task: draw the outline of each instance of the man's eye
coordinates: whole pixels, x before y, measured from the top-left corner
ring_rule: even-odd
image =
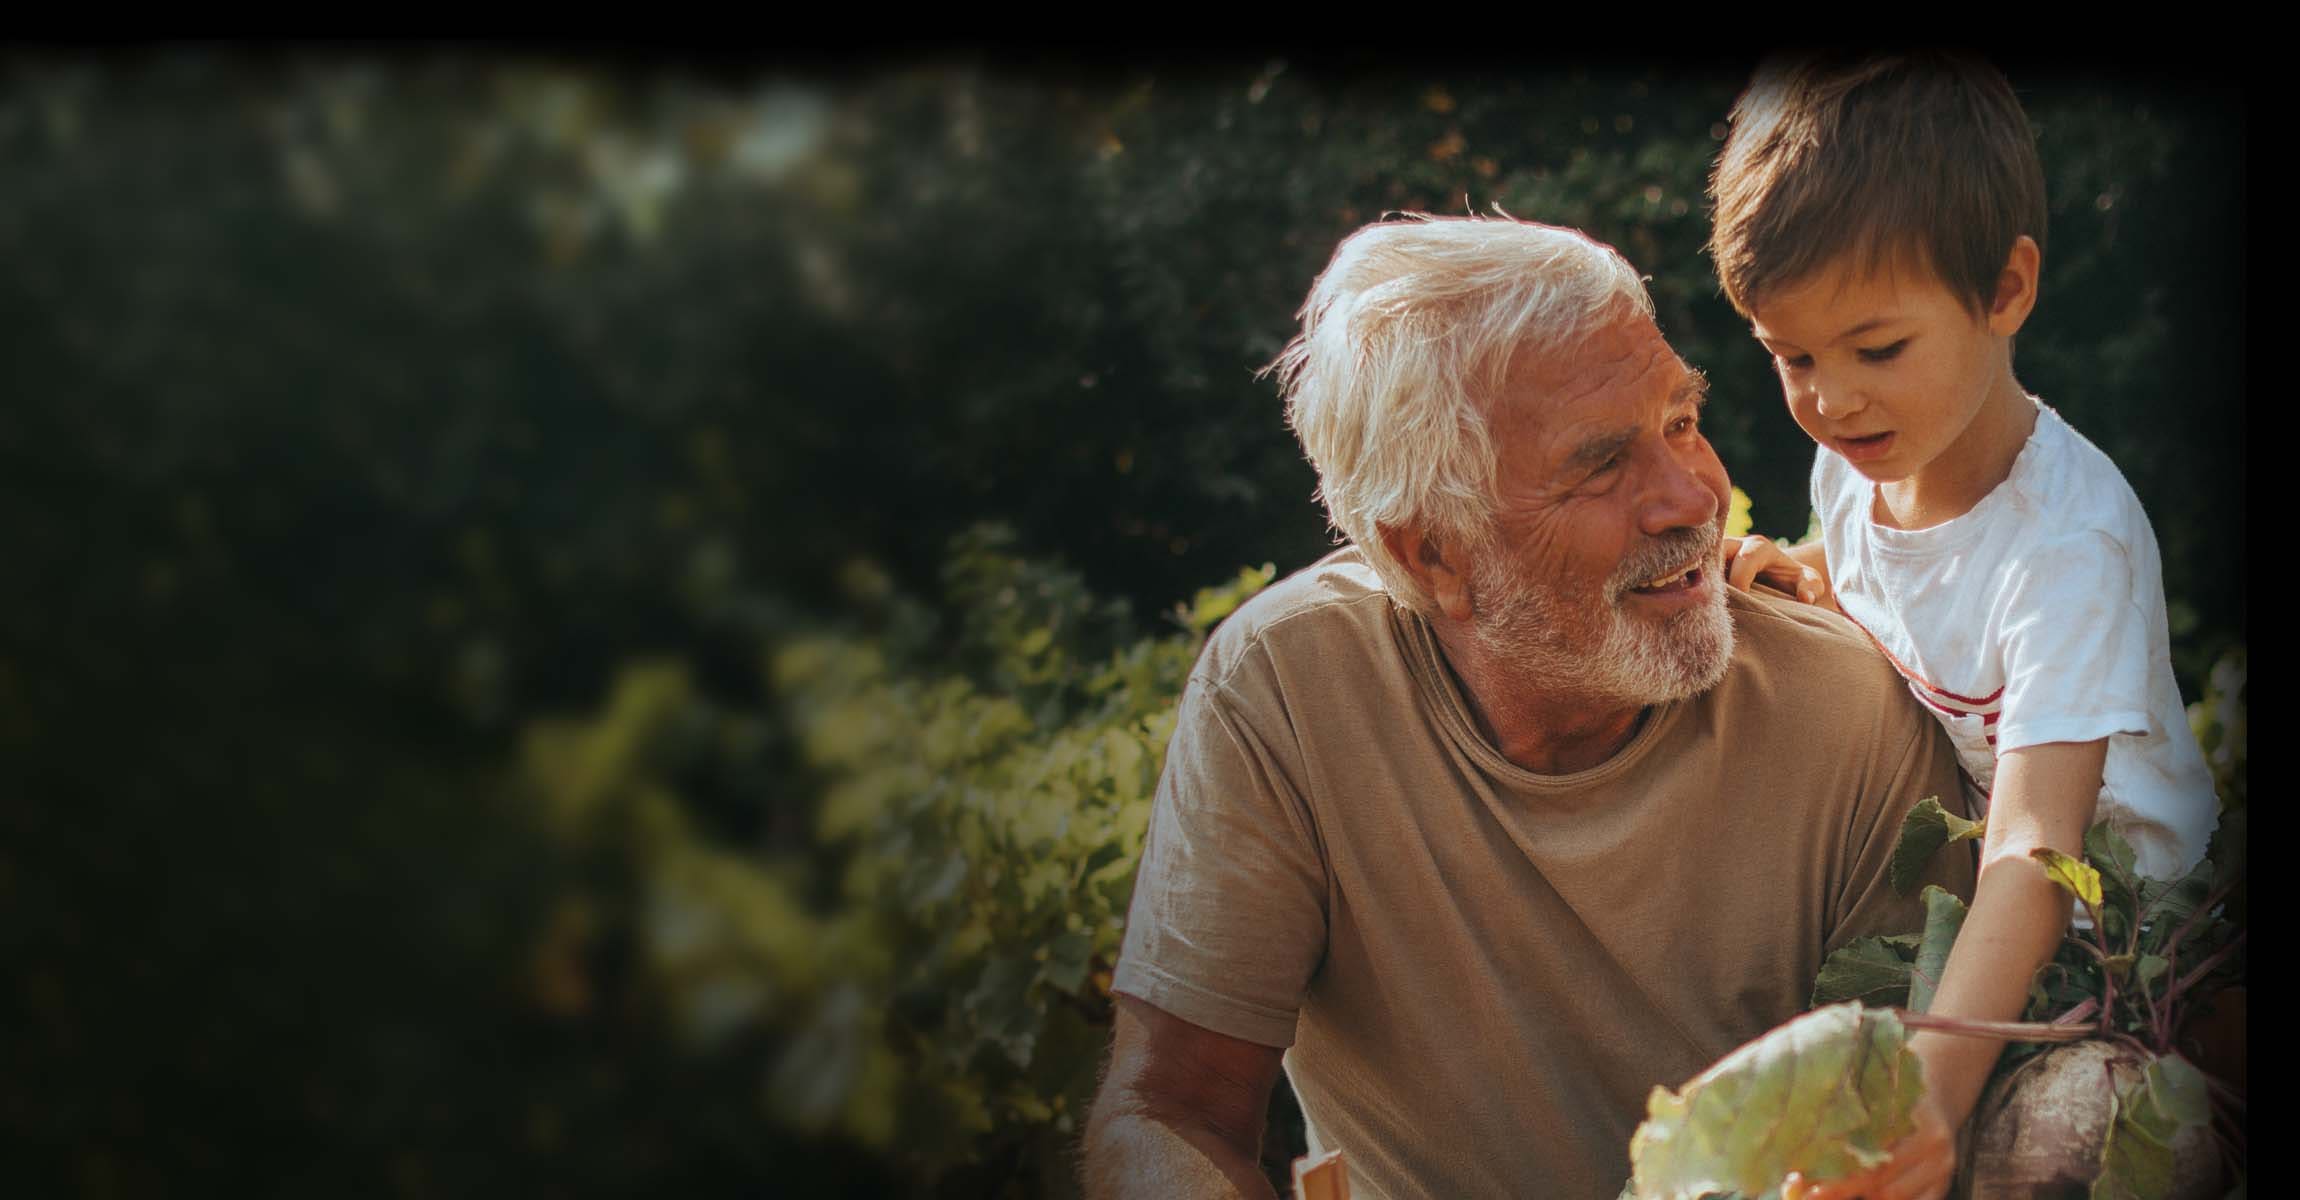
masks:
[[[1869,363],[1880,363],[1889,361],[1897,357],[1909,342],[1905,338],[1889,345],[1871,349],[1863,349],[1858,352],[1862,361]]]
[[[1668,431],[1671,436],[1681,435],[1694,429],[1698,424],[1697,416],[1687,415],[1678,418],[1671,423]]]

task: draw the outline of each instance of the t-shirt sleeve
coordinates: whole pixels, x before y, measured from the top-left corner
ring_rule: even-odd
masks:
[[[1972,817],[1952,746],[1938,724],[1909,703],[1902,725],[1908,735],[1889,759],[1883,786],[1859,805],[1844,851],[1849,866],[1824,950],[1832,951],[1857,937],[1921,932],[1924,921],[1922,886],[1935,883],[1969,903],[1976,883],[1975,846],[1968,842],[1942,848],[1928,861],[1920,883],[1905,896],[1892,888],[1889,877],[1890,862],[1908,812],[1924,799],[1933,798],[1952,813]]]
[[[1997,753],[2051,742],[2087,742],[2118,734],[2145,734],[2149,731],[2150,635],[2148,620],[2136,596],[2133,564],[2123,545],[2103,532],[2087,532],[2047,543],[2024,561],[2000,619],[2006,687],[1995,742]]]
[[[1326,945],[1326,872],[1310,815],[1275,754],[1228,712],[1219,687],[1196,677],[1184,693],[1153,807],[1113,987],[1211,1031],[1272,1047],[1291,1046],[1301,997]]]

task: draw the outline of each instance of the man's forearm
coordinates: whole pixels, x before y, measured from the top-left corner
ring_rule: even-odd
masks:
[[[1243,1133],[1227,1136],[1207,1126],[1162,1119],[1120,1097],[1106,1097],[1097,1104],[1087,1132],[1084,1178],[1088,1200],[1131,1200],[1151,1197],[1206,1198],[1239,1196],[1274,1200],[1277,1194],[1259,1168],[1257,1145],[1242,1145]]]

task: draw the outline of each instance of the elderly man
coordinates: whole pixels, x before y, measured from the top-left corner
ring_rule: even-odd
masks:
[[[1292,424],[1318,471],[1322,501],[1350,545],[1262,592],[1217,630],[1188,682],[1152,819],[1115,984],[1120,1002],[1111,1064],[1088,1129],[1087,1185],[1103,1196],[1270,1195],[1256,1164],[1266,1102],[1282,1063],[1304,1110],[1313,1149],[1343,1148],[1356,1197],[1612,1197],[1628,1174],[1627,1143],[1654,1084],[1675,1084],[1800,1009],[1825,952],[1862,933],[1917,929],[1921,913],[1883,881],[1902,815],[1921,797],[1960,795],[1952,750],[1857,630],[1823,610],[1728,589],[1719,567],[1729,481],[1699,427],[1704,381],[1663,342],[1638,275],[1615,252],[1575,232],[1511,220],[1423,219],[1365,227],[1343,243],[1304,306],[1302,332],[1277,362]],[[1942,854],[1942,882],[1970,895],[1971,864]]]

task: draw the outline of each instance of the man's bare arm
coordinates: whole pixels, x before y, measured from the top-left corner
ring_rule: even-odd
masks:
[[[1214,1033],[1133,997],[1119,993],[1111,1061],[1090,1116],[1086,1134],[1084,1180],[1089,1200],[1125,1200],[1132,1197],[1276,1197],[1258,1162],[1267,1105],[1281,1066],[1282,1050]]]

